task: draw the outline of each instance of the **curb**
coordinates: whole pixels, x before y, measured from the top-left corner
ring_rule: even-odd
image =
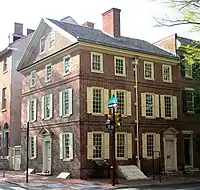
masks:
[[[29,188],[26,186],[19,183],[7,180],[0,180],[0,182],[8,183],[14,185],[21,187],[25,189],[26,189],[30,190],[32,188]]]
[[[187,184],[200,183],[200,180],[197,180],[193,181],[180,182],[172,183],[162,183],[148,184],[134,185],[119,187],[115,187],[111,189],[117,189],[132,188],[145,188],[150,187],[148,188],[159,187],[168,187],[176,185],[182,185]]]

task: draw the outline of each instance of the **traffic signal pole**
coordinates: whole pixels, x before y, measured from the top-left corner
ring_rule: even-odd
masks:
[[[116,155],[115,157],[116,152],[115,147],[116,149],[115,144],[115,140],[116,126],[115,111],[115,107],[113,107],[113,129],[111,134],[112,136],[112,147],[113,145],[112,150],[112,164],[113,164],[112,168],[113,166],[112,171],[112,185],[115,186],[116,182]]]

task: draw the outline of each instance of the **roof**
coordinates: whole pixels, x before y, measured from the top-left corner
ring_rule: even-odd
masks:
[[[47,19],[67,32],[69,33],[80,41],[97,44],[102,45],[128,50],[150,54],[160,56],[166,57],[174,59],[178,58],[174,55],[166,51],[161,49],[150,43],[146,41],[132,38],[124,37],[123,36],[119,37],[113,37],[107,34],[106,34],[100,30],[91,28],[87,28],[87,27],[75,24],[68,23],[51,19]]]
[[[200,47],[200,42],[190,39],[179,36],[177,36],[177,40],[181,43],[181,45],[185,46],[189,45],[196,46]]]

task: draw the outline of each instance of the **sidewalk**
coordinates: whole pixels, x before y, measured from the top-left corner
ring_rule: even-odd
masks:
[[[157,182],[153,182],[151,176],[149,179],[143,180],[132,180],[118,179],[119,184],[118,184],[114,187],[110,184],[112,180],[108,179],[92,179],[88,180],[74,179],[57,179],[56,176],[41,176],[34,174],[29,174],[29,182],[27,185],[25,182],[25,175],[23,172],[11,171],[6,171],[6,173],[5,177],[3,177],[3,173],[4,172],[0,171],[0,181],[5,182],[16,184],[24,188],[29,189],[63,189],[82,189],[96,188],[101,189],[112,189],[118,187],[118,188],[129,187],[153,186],[157,185],[161,186],[163,185],[178,184],[189,183],[199,181],[200,183],[200,174],[180,176],[162,176],[162,181],[160,184],[158,181],[158,177],[156,177]]]

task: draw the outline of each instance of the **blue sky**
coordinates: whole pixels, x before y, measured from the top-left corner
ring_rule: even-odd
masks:
[[[71,0],[73,1],[61,0],[52,1],[46,0],[35,0],[31,2],[26,0],[19,0],[21,1],[12,0],[8,1],[4,0],[1,2],[0,21],[1,25],[0,34],[0,50],[6,47],[8,43],[8,34],[13,33],[14,29],[14,21],[19,22],[24,24],[24,33],[26,30],[26,28],[36,29],[42,17],[46,17],[56,19],[60,19],[67,16],[72,16],[79,24],[83,24],[86,21],[90,21],[95,23],[95,28],[102,29],[102,13],[108,10],[113,7],[121,9],[121,35],[146,40],[150,42],[154,42],[160,39],[175,33],[182,36],[190,38],[197,39],[198,33],[190,32],[188,26],[182,26],[170,28],[168,27],[163,27],[161,28],[155,27],[156,21],[152,18],[155,16],[163,16],[166,14],[175,14],[166,8],[160,3],[156,1],[150,0],[104,0],[99,1],[89,0]]]

